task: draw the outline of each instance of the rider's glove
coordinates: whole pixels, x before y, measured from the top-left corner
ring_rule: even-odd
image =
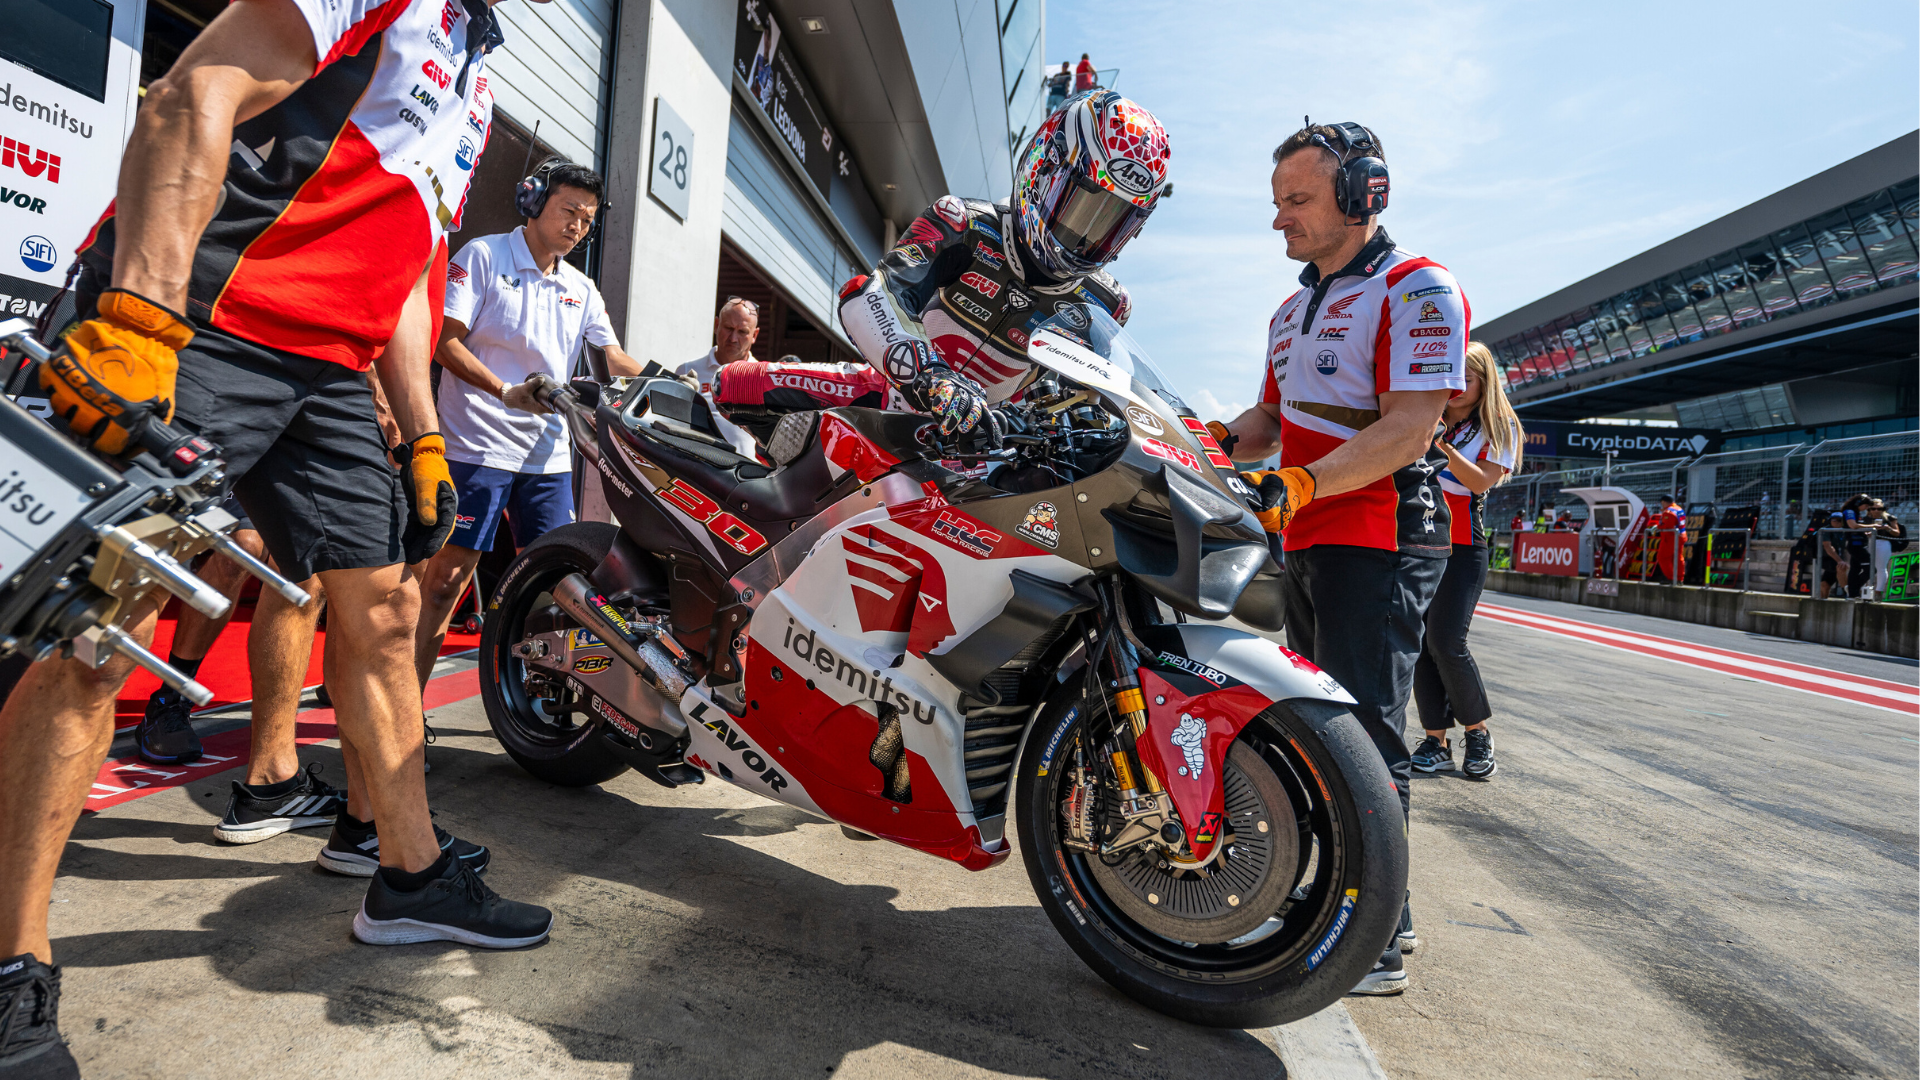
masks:
[[[1238,436],[1231,434],[1226,425],[1218,421],[1208,421],[1205,426],[1221,448],[1222,452],[1231,458],[1232,452],[1238,441]]]
[[[1295,514],[1313,499],[1316,485],[1313,475],[1304,467],[1289,467],[1282,470],[1242,473],[1242,477],[1255,491],[1256,515],[1265,530],[1272,533],[1282,533]]]
[[[940,420],[940,433],[969,432],[981,423],[987,412],[988,404],[984,391],[969,378],[945,368],[933,368],[922,373],[915,388],[924,401],[928,412]]]
[[[39,383],[49,394],[54,412],[64,418],[73,432],[101,452],[115,456],[128,450],[130,441],[150,417],[164,424],[173,418],[178,351],[191,341],[195,333],[181,316],[137,294],[118,288],[105,290],[98,298],[96,317],[83,322],[70,331],[54,356],[40,367]]]
[[[403,545],[408,563],[418,562],[438,552],[455,526],[458,502],[445,455],[445,441],[440,433],[432,432],[395,447],[390,453],[402,472],[401,479],[409,511],[409,519],[403,532]]]

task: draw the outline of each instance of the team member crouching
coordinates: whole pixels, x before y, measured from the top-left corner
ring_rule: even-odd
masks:
[[[341,732],[357,746],[362,776],[349,781],[369,798],[379,829],[379,866],[352,922],[356,937],[377,944],[445,938],[488,948],[532,944],[548,935],[550,911],[501,899],[436,840],[425,797],[419,684],[409,661],[418,611],[418,581],[406,565],[429,556],[443,541],[455,508],[426,379],[432,344],[429,285],[468,175],[457,160],[491,122],[486,53],[503,40],[485,0],[234,0],[146,92],[123,162],[116,200],[83,249],[77,305],[84,317],[39,374],[57,415],[104,454],[124,452],[131,418],[151,413],[221,445],[238,494],[286,577],[321,576],[330,604],[334,697]],[[97,671],[74,659],[35,663],[0,709],[0,1063],[0,1072],[79,1075],[57,1030],[59,971],[50,967],[47,908],[60,856],[112,736],[113,702],[131,667],[118,658]],[[453,72],[439,109],[408,122],[395,114],[425,63]],[[376,365],[404,436],[401,473],[390,464],[364,372]],[[152,636],[152,608],[130,622],[143,643]],[[450,58],[432,43],[444,30]]]
[[[1475,341],[1466,350],[1466,391],[1449,401],[1443,417],[1446,427],[1436,444],[1447,456],[1448,466],[1439,476],[1451,517],[1452,553],[1426,616],[1423,648],[1414,672],[1414,694],[1425,736],[1410,758],[1413,769],[1425,773],[1454,769],[1449,731],[1456,723],[1464,726],[1465,757],[1459,768],[1469,779],[1488,780],[1497,770],[1488,722],[1492,712],[1479,671],[1467,645],[1468,631],[1487,575],[1491,527],[1486,518],[1486,491],[1502,483],[1519,466],[1524,433],[1500,382],[1490,349]]]
[[[603,180],[592,170],[556,159],[544,163],[517,188],[516,205],[528,222],[511,232],[480,237],[467,244],[450,263],[437,361],[457,379],[441,382],[439,415],[460,513],[447,543],[424,569],[416,664],[422,685],[427,681],[447,632],[452,612],[484,552],[491,548],[501,511],[506,511],[516,545],[523,548],[543,533],[574,520],[570,432],[564,420],[534,399],[531,380],[538,375],[564,384],[586,342],[604,349],[612,375],[639,375],[641,366],[620,348],[595,283],[563,258],[588,237],[602,208]]]

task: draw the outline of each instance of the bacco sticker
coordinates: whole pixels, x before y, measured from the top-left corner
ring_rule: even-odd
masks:
[[[1165,427],[1161,421],[1149,411],[1137,405],[1129,405],[1126,409],[1126,417],[1129,422],[1146,434],[1152,436],[1159,436],[1165,434]]]
[[[1018,534],[1049,549],[1058,547],[1060,533],[1057,509],[1051,502],[1042,501],[1032,505],[1028,510],[1023,521],[1015,528]]]

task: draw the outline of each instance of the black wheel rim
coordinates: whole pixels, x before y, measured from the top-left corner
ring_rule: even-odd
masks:
[[[1327,942],[1348,901],[1344,885],[1352,855],[1347,838],[1348,814],[1340,804],[1345,787],[1314,766],[1295,742],[1256,719],[1240,735],[1273,770],[1291,802],[1300,833],[1297,864],[1289,900],[1260,929],[1226,944],[1189,944],[1155,933],[1134,920],[1106,895],[1089,862],[1099,856],[1067,849],[1062,843],[1061,800],[1068,768],[1050,769],[1041,792],[1050,854],[1092,923],[1112,944],[1164,974],[1203,984],[1250,981],[1305,962]],[[1060,753],[1067,754],[1083,738],[1091,718],[1084,713]]]
[[[563,563],[532,567],[524,571],[515,591],[506,598],[499,613],[501,632],[493,645],[494,670],[498,673],[495,685],[503,706],[503,719],[524,749],[557,754],[573,748],[597,726],[598,720],[576,725],[574,711],[556,708],[526,691],[527,664],[511,650],[526,636],[525,624],[529,615],[555,603],[550,590],[553,584],[573,572],[586,572],[592,568]],[[570,704],[575,697],[561,674],[544,672],[562,687],[562,704]]]

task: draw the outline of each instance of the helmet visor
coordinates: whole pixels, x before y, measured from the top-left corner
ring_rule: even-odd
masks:
[[[1047,223],[1050,234],[1070,256],[1097,265],[1111,261],[1151,213],[1150,209],[1140,207],[1076,174],[1057,200]]]

